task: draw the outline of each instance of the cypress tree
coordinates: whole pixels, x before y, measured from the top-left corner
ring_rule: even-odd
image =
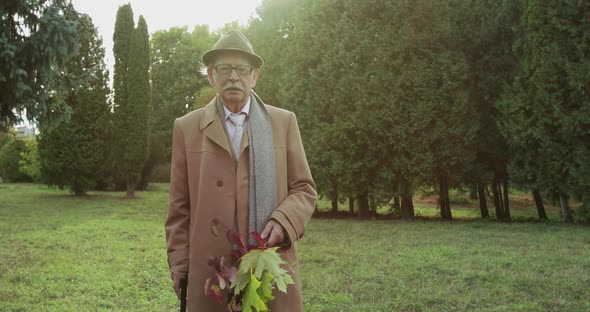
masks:
[[[114,35],[115,74],[114,78],[115,122],[113,155],[115,160],[115,172],[118,185],[124,184],[127,191],[127,197],[133,197],[136,185],[149,154],[149,130],[151,110],[151,94],[149,76],[150,57],[148,28],[144,18],[140,16],[137,28],[134,28],[133,14],[130,4],[125,4],[118,9]]]
[[[123,173],[124,164],[119,160],[123,159],[126,149],[126,126],[132,117],[125,113],[128,100],[128,87],[129,47],[131,36],[134,30],[134,21],[133,12],[130,4],[126,4],[119,7],[116,18],[113,39],[114,68],[113,87],[114,124],[113,133],[112,156],[115,161],[113,174],[116,189],[123,189],[126,183]]]
[[[482,218],[489,217],[484,189],[487,184],[493,184],[492,188],[503,187],[504,181],[508,179],[507,167],[510,156],[506,141],[499,130],[497,120],[502,117],[495,105],[498,99],[502,95],[504,86],[511,83],[518,63],[517,54],[513,52],[511,48],[514,43],[515,35],[513,29],[517,29],[522,10],[522,1],[454,1],[452,13],[456,37],[460,43],[460,49],[464,52],[468,66],[468,78],[463,85],[465,89],[469,91],[468,100],[471,106],[475,108],[473,115],[465,119],[476,124],[477,132],[475,139],[476,157],[469,165],[463,179],[466,183],[476,185]],[[504,208],[496,205],[496,210],[501,212],[496,217],[509,216],[509,209],[504,213]],[[509,192],[504,192],[507,197]]]
[[[114,102],[115,110],[126,105],[128,99],[127,92],[127,85],[128,79],[127,77],[129,57],[129,46],[132,33],[134,29],[134,22],[132,9],[129,3],[119,7],[117,13],[113,38],[114,43],[113,50],[115,62],[114,67],[114,78],[113,82],[114,94]]]
[[[150,57],[148,28],[144,18],[140,15],[137,28],[132,33],[129,44],[129,58],[127,76],[127,106],[119,108],[119,113],[124,115],[122,119],[128,121],[120,129],[124,131],[123,140],[125,143],[122,158],[118,159],[121,165],[121,173],[125,179],[127,187],[127,197],[133,197],[136,184],[140,176],[143,166],[149,155],[149,131],[151,104],[149,74]]]
[[[588,96],[590,75],[590,64],[588,60],[590,37],[588,30],[590,26],[590,4],[586,1],[549,1],[527,0],[522,23],[522,36],[518,46],[523,56],[523,61],[516,79],[499,106],[505,116],[502,120],[506,137],[514,154],[511,170],[518,173],[533,189],[539,189],[560,203],[563,222],[573,222],[572,214],[569,208],[568,199],[573,196],[582,200],[587,197],[590,187],[589,166],[590,152],[589,146],[590,134],[590,100]]]

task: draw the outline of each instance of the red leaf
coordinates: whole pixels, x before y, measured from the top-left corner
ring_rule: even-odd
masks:
[[[250,234],[256,241],[257,241],[260,248],[261,249],[266,249],[266,243],[262,237],[259,232],[255,231]]]
[[[211,285],[212,278],[207,278],[207,279],[204,286],[204,291],[205,295],[208,295],[209,294],[209,290]]]
[[[243,240],[239,233],[231,230],[228,230],[227,235],[229,242],[237,245],[240,251],[240,253],[245,254],[247,251],[246,245]]]
[[[236,258],[240,258],[244,255],[243,254],[241,251],[237,250],[232,250],[231,253],[231,255],[238,257]]]
[[[217,279],[218,277],[218,282],[220,289],[225,289],[226,285],[227,284],[225,280],[220,274],[216,273]]]
[[[229,268],[226,273],[226,276],[229,281],[233,283],[235,280],[237,276],[237,268],[234,266],[233,266]]]
[[[223,273],[226,272],[231,265],[231,256],[221,256],[220,261],[220,265],[219,272]]]
[[[221,304],[223,303],[223,297],[221,293],[221,289],[216,285],[212,285],[209,289],[208,296],[212,298],[217,302]]]

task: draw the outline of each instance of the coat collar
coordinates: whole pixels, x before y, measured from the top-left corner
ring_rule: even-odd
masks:
[[[216,103],[218,94],[217,96],[213,98],[211,102],[204,107],[203,116],[201,120],[200,126],[200,130],[208,137],[214,142],[221,147],[231,154],[229,140],[226,134],[222,120],[218,112]],[[248,135],[244,135],[241,146],[241,152],[249,145]],[[254,103],[251,103],[252,106]]]

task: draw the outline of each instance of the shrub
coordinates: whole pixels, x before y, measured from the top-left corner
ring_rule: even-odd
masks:
[[[40,161],[37,143],[37,141],[33,139],[25,139],[26,150],[20,153],[21,158],[19,161],[19,171],[26,175],[34,181],[39,181],[41,175],[40,170]]]
[[[33,180],[28,176],[19,170],[19,163],[22,159],[21,154],[27,150],[26,144],[24,139],[17,137],[12,139],[0,149],[0,177],[2,177],[3,181],[10,182],[29,182]]]
[[[171,164],[167,163],[166,164],[162,164],[155,167],[152,173],[151,177],[150,182],[159,183],[169,183],[170,181],[170,165]]]

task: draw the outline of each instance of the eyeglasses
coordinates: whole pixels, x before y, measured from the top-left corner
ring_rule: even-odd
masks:
[[[233,70],[235,69],[237,74],[240,76],[247,76],[251,74],[253,70],[252,66],[246,65],[241,65],[223,64],[219,64],[214,66],[214,68],[217,73],[221,75],[230,75]]]

